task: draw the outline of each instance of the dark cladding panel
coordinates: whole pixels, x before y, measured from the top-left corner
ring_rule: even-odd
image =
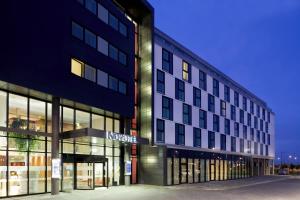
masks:
[[[0,80],[8,82],[70,100],[117,113],[129,117],[133,116],[134,64],[134,44],[133,27],[124,15],[109,1],[102,1],[124,24],[128,25],[128,35],[126,38],[108,25],[104,23],[96,16],[75,0],[53,1],[46,1],[32,0],[28,1],[8,0],[1,1],[1,21],[6,30],[1,32],[1,57]],[[105,56],[78,39],[74,38],[71,31],[72,20],[74,20],[108,41],[122,51],[127,54],[127,66],[124,66],[107,56]],[[100,86],[95,83],[72,74],[71,71],[71,60],[72,56],[79,59],[95,68],[106,72],[127,84],[127,94],[125,95]]]

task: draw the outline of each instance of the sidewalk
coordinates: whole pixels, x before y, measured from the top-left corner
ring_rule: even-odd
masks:
[[[184,190],[188,192],[196,192],[203,195],[208,192],[216,193],[218,191],[230,190],[245,187],[269,183],[276,182],[289,179],[300,179],[300,177],[286,176],[266,176],[262,177],[255,177],[244,179],[233,180],[223,181],[216,181],[194,184],[186,184],[171,186],[162,186],[142,185],[142,184],[127,186],[119,186],[107,188],[101,188],[94,190],[74,190],[69,193],[65,193],[61,192],[58,196],[51,196],[51,194],[32,195],[28,196],[18,197],[12,197],[8,199],[13,200],[53,200],[51,199],[60,200],[77,200],[102,199],[106,200],[109,199],[113,200],[128,199],[133,200],[137,199],[142,200],[146,200],[156,198],[156,200],[163,199],[167,196],[180,194]]]
[[[274,175],[272,176],[254,177],[243,179],[232,180],[220,181],[214,181],[201,183],[195,184],[186,184],[168,187],[168,188],[173,187],[175,188],[173,189],[184,189],[187,187],[191,188],[191,187],[204,190],[224,190],[235,189],[243,187],[246,187],[254,185],[264,184],[268,183],[275,182],[287,179],[292,178],[291,176],[280,176]]]

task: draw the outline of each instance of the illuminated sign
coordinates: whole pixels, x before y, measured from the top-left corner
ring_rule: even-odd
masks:
[[[57,159],[52,159],[52,178],[55,178],[59,179],[61,178],[60,167],[61,160],[59,158]]]
[[[126,161],[125,164],[125,175],[131,175],[131,161]]]
[[[136,136],[122,134],[116,133],[109,131],[107,131],[106,134],[106,139],[107,139],[123,142],[133,143],[137,143],[137,139]]]

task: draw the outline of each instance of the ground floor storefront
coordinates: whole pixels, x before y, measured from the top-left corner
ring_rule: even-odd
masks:
[[[100,187],[107,187],[137,183],[137,172],[138,164],[137,145],[148,144],[148,140],[131,134],[133,132],[126,124],[128,119],[124,118],[118,114],[105,111],[100,109],[81,107],[71,103],[66,103],[61,98],[56,105],[49,98],[49,100],[4,90],[0,90],[0,197],[7,197],[27,195],[45,193],[53,191],[53,179],[55,179],[59,191],[82,190],[90,190]],[[59,161],[58,172],[58,178],[54,178],[54,171],[53,158]],[[57,152],[56,157],[53,156],[53,152]],[[53,109],[55,105],[57,110]]]
[[[209,152],[193,151],[189,150],[175,149],[167,149],[167,185],[174,185],[188,183],[196,183],[210,181],[221,181],[226,180],[241,179],[250,177],[255,176],[270,175],[271,173],[272,160],[265,159],[255,158],[249,156],[225,154]]]

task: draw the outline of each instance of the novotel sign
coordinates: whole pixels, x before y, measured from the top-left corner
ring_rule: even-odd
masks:
[[[137,143],[137,140],[136,136],[122,134],[116,133],[110,131],[106,131],[106,139],[107,139],[123,142],[133,143]]]

